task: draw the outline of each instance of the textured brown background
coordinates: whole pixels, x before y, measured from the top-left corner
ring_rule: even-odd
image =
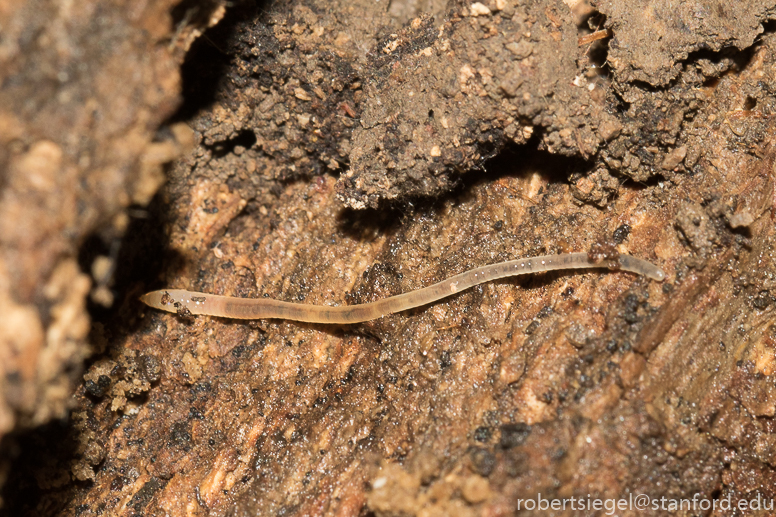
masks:
[[[200,2],[0,2],[0,421],[4,506],[12,515],[318,515],[510,515],[518,498],[622,497],[641,492],[656,498],[773,498],[776,476],[774,193],[774,2],[628,2],[569,5],[559,2],[298,2],[275,4]],[[486,263],[545,253],[586,250],[595,243],[615,243],[620,250],[654,261],[669,273],[663,285],[618,272],[559,273],[489,283],[428,307],[358,325],[334,328],[280,321],[236,322],[203,317],[190,320],[141,308],[136,295],[161,286],[325,304],[359,303],[414,289]],[[581,45],[579,39],[597,30],[608,37]]]

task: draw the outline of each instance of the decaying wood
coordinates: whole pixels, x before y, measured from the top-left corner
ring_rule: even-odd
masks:
[[[6,485],[5,505],[18,514],[322,515],[514,514],[520,499],[586,497],[618,498],[641,492],[653,498],[774,499],[776,334],[776,266],[773,254],[775,38],[757,27],[776,12],[767,1],[750,4],[745,17],[717,10],[706,20],[718,33],[664,26],[664,16],[645,16],[637,2],[599,2],[608,40],[609,62],[578,44],[581,33],[564,2],[485,2],[441,8],[429,1],[420,12],[366,0],[346,3],[309,1],[255,8],[247,4],[171,13],[173,24],[138,23],[162,57],[124,65],[148,73],[162,62],[174,63],[193,40],[182,69],[183,106],[173,122],[156,131],[175,103],[175,66],[160,97],[72,97],[78,111],[100,107],[135,129],[74,124],[78,142],[92,142],[99,160],[91,162],[52,126],[21,108],[0,112],[1,159],[9,168],[0,209],[17,216],[39,200],[44,212],[32,211],[33,229],[1,223],[0,307],[12,308],[0,332],[4,368],[55,342],[94,347],[64,432],[43,428],[14,438],[21,455],[4,463],[17,474]],[[215,318],[184,318],[143,309],[136,296],[162,285],[246,297],[263,296],[315,304],[364,303],[425,286],[477,266],[520,257],[591,249],[595,244],[655,261],[669,274],[663,285],[623,273],[554,273],[481,285],[428,307],[340,328],[283,321],[239,322]],[[5,413],[35,425],[65,411],[68,391],[49,392],[45,413],[34,413],[36,367],[4,375]],[[95,278],[94,300],[116,295],[112,311],[94,312],[88,342],[84,303],[90,285],[75,260]],[[105,240],[122,244],[103,249],[87,236],[119,217]],[[148,208],[140,207],[156,192],[162,163],[181,154],[167,169],[167,182]],[[114,288],[98,274],[106,256],[113,260]],[[98,185],[79,197],[66,187],[90,185]],[[696,49],[739,48],[710,57]],[[153,81],[141,81],[135,91],[151,95]],[[50,226],[65,209],[70,226]],[[674,15],[690,26],[693,19],[684,7]],[[670,2],[652,2],[649,8],[660,14]],[[9,106],[26,106],[8,89]],[[104,157],[99,134],[110,135]],[[200,28],[221,21],[198,40]],[[31,238],[48,230],[58,239]],[[644,20],[636,33],[627,23]]]

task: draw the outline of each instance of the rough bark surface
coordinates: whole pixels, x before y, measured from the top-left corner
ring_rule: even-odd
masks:
[[[774,253],[776,57],[775,3],[724,4],[602,1],[597,5],[499,0],[470,3],[303,0],[269,5],[149,2],[144,8],[95,0],[71,11],[44,3],[0,2],[0,105],[0,387],[0,423],[6,479],[2,503],[16,515],[509,515],[524,511],[519,500],[580,497],[692,499],[693,495],[734,502],[776,498],[776,257]],[[237,322],[204,317],[184,318],[139,307],[137,295],[163,285],[245,297],[267,296],[313,304],[356,304],[419,288],[480,265],[524,256],[586,250],[600,243],[654,261],[669,274],[662,285],[622,272],[553,273],[485,284],[434,305],[343,328],[281,321]],[[163,163],[177,158],[166,170],[167,182],[145,210],[161,183]]]

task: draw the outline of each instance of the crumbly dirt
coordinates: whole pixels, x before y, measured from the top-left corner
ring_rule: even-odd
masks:
[[[608,0],[596,1],[597,10],[608,18],[604,26],[615,34],[609,44],[607,60],[612,69],[617,82],[624,85],[643,82],[655,87],[665,87],[675,82],[687,71],[686,60],[691,54],[695,58],[691,60],[693,67],[708,69],[703,73],[712,76],[719,74],[712,69],[728,69],[738,51],[750,48],[763,31],[762,22],[775,16],[776,10],[771,2],[757,0],[745,3],[731,2],[685,2],[679,3],[639,0],[627,3]]]
[[[643,2],[482,2],[325,2],[307,0],[269,5],[158,2],[127,11],[95,1],[73,12],[31,2],[0,4],[11,31],[0,43],[0,165],[0,315],[2,469],[5,505],[14,515],[512,515],[522,499],[588,497],[702,498],[733,501],[776,498],[776,367],[775,144],[776,44],[773,3]],[[181,317],[140,307],[136,296],[163,285],[245,297],[266,296],[312,304],[359,304],[416,289],[480,265],[524,256],[612,248],[654,261],[668,273],[664,284],[616,271],[553,273],[488,283],[426,307],[350,327]]]

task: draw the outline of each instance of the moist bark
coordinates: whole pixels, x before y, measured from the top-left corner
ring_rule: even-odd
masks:
[[[145,4],[143,9],[94,1],[73,12],[34,2],[0,4],[9,28],[0,45],[0,165],[0,353],[0,431],[3,437],[4,506],[17,514],[380,515],[516,513],[522,500],[648,495],[655,499],[772,500],[776,462],[774,363],[776,276],[774,253],[774,118],[776,75],[773,1],[736,4],[604,1],[595,6],[557,2],[338,2]],[[663,284],[618,271],[558,272],[487,283],[430,306],[352,326],[324,326],[273,320],[246,322],[160,313],[140,306],[136,296],[161,286],[326,305],[363,303],[419,288],[478,266],[515,258],[604,247],[654,261],[668,273]]]

